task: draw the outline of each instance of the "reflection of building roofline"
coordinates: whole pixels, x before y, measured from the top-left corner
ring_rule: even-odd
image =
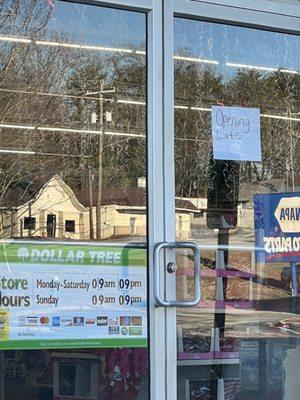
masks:
[[[27,207],[31,204],[32,204],[39,199],[44,191],[49,185],[51,182],[55,181],[59,184],[62,189],[68,196],[72,204],[79,212],[83,213],[87,213],[89,211],[88,210],[84,205],[80,203],[72,189],[68,186],[58,174],[56,174],[46,182],[37,193],[36,195],[26,202],[18,206],[9,207],[9,206],[5,207],[5,206],[0,207],[0,210],[19,210],[22,208]]]
[[[285,179],[281,178],[272,178],[261,181],[255,182],[251,182],[251,185],[249,185],[249,182],[244,182],[240,183],[239,203],[247,203],[253,201],[253,196],[256,194],[268,194],[273,193],[286,192],[286,183]]]
[[[102,192],[102,207],[115,206],[119,209],[129,209],[132,207],[137,210],[146,210],[147,198],[146,189],[141,187],[118,187],[116,188],[104,188]],[[175,210],[180,212],[191,213],[199,212],[201,210],[193,204],[189,199],[175,198]],[[76,192],[79,201],[86,207],[90,206],[89,205],[89,201],[87,189]],[[97,206],[96,205],[97,193],[94,189],[93,196],[93,207]]]
[[[110,207],[115,207],[113,208],[117,211],[122,211],[130,213],[130,212],[139,211],[146,213],[146,206],[130,206],[124,205],[124,206],[116,204],[107,204],[103,206],[103,208]],[[180,213],[193,213],[202,211],[200,209],[195,210],[195,209],[175,207],[175,212]]]
[[[45,184],[41,190],[42,190],[54,179],[59,182],[59,183],[68,195],[74,207],[78,209],[81,212],[88,212],[88,210],[85,206],[80,203],[72,189],[68,186],[58,174],[57,174]]]

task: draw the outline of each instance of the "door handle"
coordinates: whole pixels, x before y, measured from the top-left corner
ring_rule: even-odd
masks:
[[[195,243],[191,242],[163,242],[155,245],[154,250],[154,298],[156,306],[167,307],[193,307],[198,304],[201,299],[201,287],[200,289],[201,282],[200,265],[201,267],[200,251],[198,247]],[[171,249],[181,248],[193,250],[194,256],[194,297],[192,300],[188,301],[168,300],[160,296],[160,290],[161,254],[161,250],[166,248]],[[165,275],[167,271],[167,266],[164,266]]]

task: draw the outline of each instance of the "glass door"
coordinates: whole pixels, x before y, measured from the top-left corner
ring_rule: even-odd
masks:
[[[147,13],[105,7],[100,5],[56,0],[2,0],[0,6],[0,188],[0,400],[78,400],[149,399],[147,267],[147,245],[146,146],[147,142],[146,95],[147,82],[146,45]]]
[[[174,93],[175,213],[176,239],[179,243],[193,241],[200,251],[201,273],[201,301],[193,308],[177,308],[177,399],[182,400],[231,400],[270,399],[287,400],[297,399],[300,387],[296,372],[300,366],[299,272],[300,254],[299,239],[300,171],[299,144],[300,114],[299,101],[300,79],[299,36],[288,34],[178,17],[174,19]],[[190,301],[195,295],[195,268],[197,253],[180,247],[176,251],[176,267],[170,268],[169,273],[176,273],[176,298],[180,301]]]

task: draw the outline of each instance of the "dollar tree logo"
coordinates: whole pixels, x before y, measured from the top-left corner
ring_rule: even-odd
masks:
[[[18,258],[22,260],[23,261],[29,258],[30,255],[29,252],[26,247],[22,247],[18,249]]]

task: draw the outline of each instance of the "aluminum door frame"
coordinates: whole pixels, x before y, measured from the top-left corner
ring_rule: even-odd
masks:
[[[174,331],[176,327],[176,314],[174,309],[169,309],[156,307],[154,303],[154,286],[153,265],[154,247],[156,243],[166,241],[173,241],[175,237],[175,226],[173,218],[175,202],[174,191],[174,170],[172,166],[174,161],[173,123],[173,113],[168,111],[173,108],[173,97],[168,95],[173,93],[173,80],[170,74],[174,66],[167,61],[173,57],[173,48],[169,48],[169,43],[173,43],[173,0],[95,0],[95,4],[147,13],[147,157],[147,189],[148,211],[148,263],[149,271],[148,288],[149,310],[149,342],[150,374],[150,400],[176,400],[176,367],[177,359],[174,350],[176,346],[176,335]],[[174,284],[173,279],[168,279],[166,286],[174,291]],[[174,252],[166,252],[166,261],[171,260]],[[163,272],[160,279],[164,279]]]
[[[215,22],[221,23],[294,34],[300,34],[300,5],[287,4],[283,1],[255,0],[249,1],[246,7],[242,0],[165,0],[163,4],[163,69],[163,126],[164,150],[163,154],[164,162],[163,168],[164,174],[164,208],[165,226],[164,239],[168,242],[175,241],[175,180],[174,143],[174,64],[173,60],[174,52],[173,17],[178,17]],[[177,357],[176,310],[168,308],[165,315],[166,355],[166,400],[177,400]],[[174,295],[175,277],[171,276],[166,282],[165,291],[170,299]],[[166,254],[166,263],[173,260],[173,254]]]

